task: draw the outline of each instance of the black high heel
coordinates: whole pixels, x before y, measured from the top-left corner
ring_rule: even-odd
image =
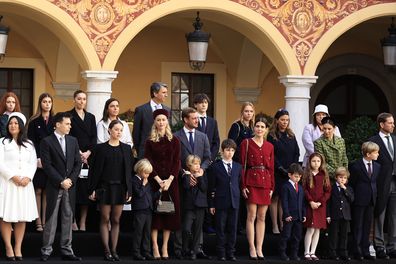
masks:
[[[8,261],[15,261],[15,256],[12,256],[8,257],[10,256],[5,256],[5,259]]]
[[[106,251],[104,255],[104,259],[105,261],[109,261],[113,262],[114,260],[113,256],[111,254],[107,252]]]
[[[249,255],[249,259],[252,260],[258,260],[258,257],[253,257]]]
[[[22,261],[23,259],[23,257],[21,256],[15,256],[15,260],[18,261]]]
[[[120,261],[120,258],[116,251],[114,251],[112,252],[112,256],[114,260],[115,261]]]

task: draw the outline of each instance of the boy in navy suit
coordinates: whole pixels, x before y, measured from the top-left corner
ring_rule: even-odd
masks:
[[[363,158],[356,161],[350,166],[350,174],[351,172],[350,184],[354,191],[355,197],[353,208],[352,217],[353,221],[354,253],[357,260],[369,259],[374,261],[376,257],[370,255],[369,250],[370,243],[369,238],[374,211],[374,207],[377,199],[377,180],[379,176],[381,166],[378,162],[372,162],[378,159],[380,146],[370,141],[362,144],[362,150]]]
[[[142,159],[135,164],[134,168],[136,175],[132,177],[132,190],[133,230],[132,253],[134,260],[152,260],[156,259],[151,254],[150,244],[151,224],[154,201],[158,199],[162,190],[160,189],[154,194],[148,180],[148,178],[153,169],[153,167],[147,159]]]
[[[282,186],[281,197],[281,201],[283,212],[283,228],[279,245],[281,259],[287,261],[290,259],[286,253],[287,245],[289,241],[290,249],[290,255],[292,260],[300,260],[298,253],[299,245],[302,235],[302,223],[306,221],[306,209],[304,199],[304,191],[302,185],[298,184],[303,174],[303,169],[298,163],[292,163],[288,170],[289,181]]]
[[[330,259],[337,260],[341,259],[346,261],[350,260],[347,250],[348,231],[349,223],[351,220],[351,205],[354,200],[354,193],[351,187],[346,185],[348,180],[349,174],[348,170],[344,167],[338,167],[335,172],[335,177],[336,181],[333,185],[330,199],[327,205],[327,221],[330,225],[329,230],[329,239]],[[337,249],[339,254],[337,256]]]
[[[205,211],[207,207],[207,183],[206,176],[201,166],[201,159],[196,155],[188,155],[186,159],[186,165],[190,171],[185,171],[182,177],[183,191],[183,206],[182,231],[182,248],[184,257],[191,260],[195,260],[199,251],[200,234],[201,234]]]
[[[235,142],[231,139],[226,139],[221,143],[222,159],[216,161],[208,168],[209,188],[209,199],[210,213],[216,216],[217,254],[218,260],[224,261],[227,259],[232,261],[236,261],[235,252],[235,248],[240,196],[240,182],[242,170],[242,166],[238,163],[233,161],[232,159],[237,147]],[[226,231],[228,231],[228,239],[226,236]]]

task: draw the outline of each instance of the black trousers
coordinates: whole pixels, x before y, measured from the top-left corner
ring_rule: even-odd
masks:
[[[331,220],[329,228],[329,243],[330,255],[331,253],[333,257],[337,255],[337,251],[340,256],[348,256],[347,247],[349,220],[341,219],[339,220]]]
[[[132,252],[133,256],[139,255],[142,253],[143,255],[150,254],[151,250],[151,245],[150,247],[151,239],[150,241],[151,232],[152,212],[148,213],[147,211],[133,211],[133,229],[132,236],[133,234],[132,247]]]
[[[283,221],[283,229],[281,233],[281,236],[279,244],[279,249],[281,254],[286,252],[288,242],[289,242],[291,255],[298,255],[299,244],[302,237],[302,222],[298,220],[296,220],[289,222]]]
[[[224,210],[216,209],[215,215],[216,221],[216,246],[217,256],[220,257],[230,256],[234,255],[235,251],[235,247],[237,234],[237,228],[239,209],[237,208],[229,208]]]
[[[369,255],[369,249],[370,243],[369,238],[370,232],[373,216],[374,206],[355,206],[353,209],[353,226],[354,248],[354,253],[357,255]]]
[[[188,255],[191,254],[197,254],[198,252],[200,238],[202,234],[202,227],[204,219],[205,212],[205,208],[197,208],[193,210],[187,210],[183,213],[184,217],[183,216],[182,233],[182,243],[183,253]]]

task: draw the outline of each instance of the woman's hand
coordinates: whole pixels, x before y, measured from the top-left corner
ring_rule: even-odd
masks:
[[[126,195],[126,199],[125,199],[127,203],[131,202],[132,198],[132,196],[130,196],[127,192]]]
[[[215,208],[210,208],[209,210],[212,215],[215,215]]]
[[[31,179],[27,177],[22,177],[20,181],[20,186],[25,187],[30,183]]]
[[[38,168],[42,168],[41,158],[38,158],[37,161],[37,166]]]
[[[95,201],[96,201],[96,194],[94,190],[91,195],[89,197],[90,200]]]
[[[11,179],[11,180],[16,186],[20,186],[21,184],[21,177],[19,176],[13,176]]]
[[[248,198],[248,194],[250,193],[248,189],[249,188],[244,188],[242,191],[243,196],[246,200]]]

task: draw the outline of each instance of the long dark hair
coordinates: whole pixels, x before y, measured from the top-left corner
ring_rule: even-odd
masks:
[[[22,120],[22,119],[17,116],[13,116],[8,120],[7,125],[7,133],[5,137],[2,142],[4,145],[4,141],[7,139],[8,139],[10,143],[13,139],[13,138],[9,131],[9,124],[12,119],[16,119],[18,123],[19,128],[19,132],[16,141],[17,145],[20,146],[26,147],[27,146],[23,143],[27,143],[31,144],[31,143],[27,138],[25,131],[25,126]]]
[[[54,103],[53,98],[49,93],[42,93],[39,97],[36,112],[30,119],[29,122],[41,116],[42,114],[42,112],[41,103],[43,99],[48,97],[49,98],[51,99],[52,103],[51,109],[49,114],[52,118],[53,114],[53,107]]]
[[[108,108],[111,103],[115,101],[117,101],[119,104],[119,100],[115,98],[110,98],[105,102],[102,118],[103,121],[107,121],[109,118],[109,113]]]

